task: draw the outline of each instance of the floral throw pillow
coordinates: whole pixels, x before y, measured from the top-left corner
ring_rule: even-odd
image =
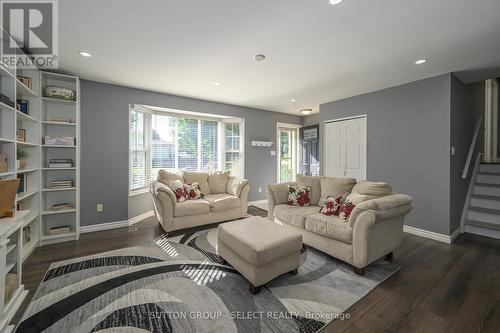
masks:
[[[331,196],[329,196],[325,201],[325,202],[322,207],[320,212],[325,215],[330,216],[334,215],[337,216],[339,215],[339,212],[342,204],[344,200],[342,196],[335,197]]]
[[[195,182],[191,184],[186,184],[184,185],[187,193],[188,200],[193,200],[202,199],[205,197],[204,196],[198,183]]]
[[[352,212],[355,207],[355,204],[347,200],[341,204],[339,211],[339,216],[341,221],[345,223],[348,222],[350,216]]]
[[[297,206],[309,206],[310,202],[310,196],[311,186],[309,185],[292,185],[288,184],[288,202],[287,200],[288,205]]]
[[[177,180],[175,181],[171,181],[169,187],[171,188],[175,195],[178,203],[188,200],[188,194],[186,190],[185,186],[181,181]]]

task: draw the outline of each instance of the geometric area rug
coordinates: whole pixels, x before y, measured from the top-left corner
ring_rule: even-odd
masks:
[[[271,281],[255,297],[249,293],[248,284],[242,276],[230,266],[219,264],[217,254],[217,229],[213,228],[168,238],[164,235],[156,239],[154,243],[111,251],[85,257],[58,262],[51,265],[25,313],[16,331],[24,333],[35,332],[80,333],[87,332],[126,333],[159,332],[238,332],[247,333],[270,332],[316,332],[333,320],[346,320],[346,311],[383,281],[400,269],[399,265],[381,260],[367,267],[365,277],[354,275],[350,266],[310,247],[304,246],[301,252],[301,264],[297,274],[285,274]]]

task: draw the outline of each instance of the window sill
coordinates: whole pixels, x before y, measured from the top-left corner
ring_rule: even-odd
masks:
[[[149,192],[148,188],[142,188],[144,189],[139,189],[131,191],[129,191],[129,197],[131,197],[144,194]]]

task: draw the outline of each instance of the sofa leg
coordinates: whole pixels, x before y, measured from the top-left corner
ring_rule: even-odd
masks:
[[[360,276],[364,276],[365,274],[365,270],[366,269],[362,268],[353,267],[354,273]]]
[[[289,272],[294,275],[298,274],[298,269],[295,269],[291,271]]]
[[[393,262],[394,258],[393,252],[391,252],[385,256],[385,259],[390,262]]]
[[[255,287],[257,286],[255,286],[251,283],[249,283],[249,290],[252,295],[257,295],[261,290],[261,286]]]

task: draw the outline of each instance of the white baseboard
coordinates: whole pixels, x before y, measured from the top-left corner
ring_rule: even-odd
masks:
[[[447,244],[451,244],[455,238],[459,235],[461,231],[459,227],[457,230],[456,230],[450,235],[446,235],[429,231],[409,226],[405,225],[403,229],[404,232],[415,235],[423,237],[442,242]]]
[[[98,224],[95,225],[83,226],[80,227],[80,233],[87,233],[91,232],[100,231],[124,227],[128,227],[149,217],[154,215],[154,211],[150,211],[145,213],[144,213],[128,220],[111,222]]]
[[[267,200],[265,199],[263,200],[252,201],[248,202],[249,207],[250,205],[263,204],[267,203]]]
[[[143,220],[152,216],[154,216],[154,211],[152,210],[147,212],[132,218],[128,220],[130,226]]]

